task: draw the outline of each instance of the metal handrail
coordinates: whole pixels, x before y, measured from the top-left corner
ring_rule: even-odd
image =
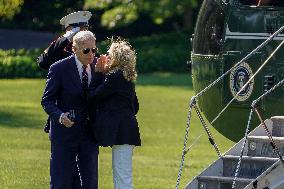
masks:
[[[213,137],[213,136],[210,131],[204,120],[198,107],[196,106],[198,105],[194,106],[194,108],[201,123],[203,127],[206,132],[207,136],[208,134],[208,139],[211,144],[214,148],[219,158],[223,157],[222,156],[222,155]]]
[[[249,129],[251,125],[252,115],[253,111],[255,111],[260,119],[261,123],[264,128],[267,135],[269,137],[270,143],[273,149],[274,149],[278,156],[281,162],[284,163],[283,158],[279,149],[274,141],[272,136],[266,126],[265,123],[261,117],[257,110],[257,103],[263,99],[265,97],[272,93],[275,89],[284,84],[284,79],[283,79],[280,81],[270,89],[264,93],[251,103],[251,108],[249,116],[245,134],[243,144],[241,150],[240,156],[237,164],[237,168],[236,168],[233,182],[232,187],[232,189],[234,189],[236,185],[236,181],[238,174],[240,170],[241,161],[243,156],[245,146],[247,142]]]

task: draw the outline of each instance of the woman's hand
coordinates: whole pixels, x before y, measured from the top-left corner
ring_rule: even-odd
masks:
[[[97,62],[95,66],[95,72],[100,72],[104,73],[106,72],[106,68],[105,70],[107,63],[107,55],[101,55],[97,60]]]

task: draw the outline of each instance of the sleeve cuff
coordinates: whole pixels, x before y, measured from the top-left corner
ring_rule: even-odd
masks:
[[[62,124],[64,124],[62,122],[62,118],[64,114],[65,113],[61,113],[59,120],[59,123]]]

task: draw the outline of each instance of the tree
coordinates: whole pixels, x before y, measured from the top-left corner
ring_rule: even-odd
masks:
[[[174,16],[181,16],[183,19],[183,28],[189,29],[192,25],[192,15],[193,11],[192,9],[197,7],[201,0],[147,0],[86,0],[85,4],[85,8],[101,9],[105,11],[101,17],[101,21],[102,25],[111,28],[115,28],[127,25],[137,20],[141,14],[148,14],[156,24],[162,24],[165,20]]]
[[[0,18],[8,19],[12,19],[14,15],[20,11],[21,7],[24,2],[24,0],[0,0]]]
[[[58,0],[6,0],[10,2],[17,1],[22,1],[21,7],[20,11],[16,12],[11,20],[12,21],[2,21],[0,25],[5,28],[16,28],[37,30],[54,31],[54,32],[63,30],[58,22],[61,18],[69,13],[80,10],[82,10],[84,4],[84,0],[64,0],[66,1]],[[10,6],[9,2],[5,4]],[[2,3],[0,6],[1,7]]]

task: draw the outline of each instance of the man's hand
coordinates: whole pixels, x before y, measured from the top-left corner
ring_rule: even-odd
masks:
[[[80,27],[77,27],[73,28],[71,30],[67,31],[66,32],[63,36],[64,37],[66,37],[71,43],[73,39],[73,37],[76,33],[80,31]]]
[[[68,118],[69,112],[67,112],[65,113],[61,116],[61,125],[62,123],[65,127],[69,128],[73,126],[74,124],[75,123]]]

